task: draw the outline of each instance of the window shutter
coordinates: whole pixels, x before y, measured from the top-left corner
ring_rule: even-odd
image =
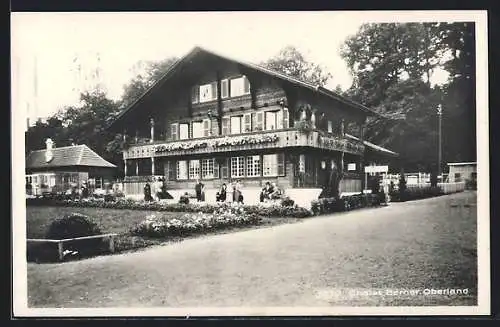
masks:
[[[223,118],[222,119],[222,135],[229,135],[230,131],[230,119],[229,117],[225,117]]]
[[[244,117],[244,121],[243,132],[251,132],[252,130],[252,118],[251,114],[245,114]]]
[[[228,164],[229,159],[225,158],[224,157],[221,167],[221,177],[224,179],[228,179],[229,177],[229,162]]]
[[[289,128],[289,113],[288,108],[284,108],[283,111],[283,128],[285,129]]]
[[[264,112],[257,112],[256,115],[256,126],[257,130],[263,130]]]
[[[168,177],[167,178],[167,180],[175,180],[176,178],[176,166],[177,166],[175,161],[167,161],[165,164],[165,169],[164,176]]]
[[[283,112],[284,111],[280,110],[276,112],[276,125],[277,123],[276,129],[283,129]]]
[[[192,103],[198,103],[199,99],[199,87],[200,86],[196,85],[192,87],[191,92],[191,97]]]
[[[278,176],[285,176],[285,157],[284,153],[278,153],[277,156],[277,170]]]
[[[229,83],[228,79],[225,79],[221,81],[221,97],[223,98],[227,98],[229,95]]]
[[[208,136],[210,135],[210,120],[208,119],[204,119],[203,122],[203,136],[207,137]]]
[[[194,126],[193,122],[189,122],[188,124],[187,122],[188,128],[188,139],[193,138],[193,124]]]
[[[250,83],[247,77],[245,75],[244,80],[244,94],[246,94],[250,93]]]
[[[211,122],[211,135],[217,136],[219,134],[218,127],[219,129],[218,122],[218,121],[214,119],[212,119]]]
[[[172,124],[171,125],[171,136],[172,140],[177,140],[178,138],[178,124],[176,123]]]
[[[214,178],[217,179],[219,178],[219,169],[220,169],[218,160],[216,159],[212,159],[214,163],[214,170],[213,175],[214,173]]]
[[[217,82],[212,82],[211,84],[212,100],[218,99],[217,98]]]

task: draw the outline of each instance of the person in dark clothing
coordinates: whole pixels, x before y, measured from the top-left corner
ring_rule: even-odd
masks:
[[[197,180],[197,182],[195,186],[195,190],[196,196],[197,201],[200,202],[204,200],[204,193],[203,195],[204,189],[204,184],[201,183],[200,180]]]
[[[271,182],[266,182],[264,187],[261,191],[260,196],[260,202],[264,202],[266,199],[270,199],[270,194],[271,194],[275,191],[270,183]]]
[[[216,201],[219,202],[224,202],[226,201],[227,193],[227,187],[225,183],[224,182],[221,186],[221,189],[217,192],[216,197]]]
[[[150,202],[154,200],[153,199],[151,195],[151,187],[149,183],[147,181],[144,187],[144,199],[146,202]]]

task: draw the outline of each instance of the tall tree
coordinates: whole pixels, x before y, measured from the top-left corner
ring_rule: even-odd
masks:
[[[332,76],[320,66],[307,61],[303,55],[293,46],[285,46],[277,55],[262,63],[260,65],[264,67],[296,78],[303,81],[317,85],[324,86]]]
[[[141,61],[135,65],[139,71],[136,76],[134,76],[130,82],[124,86],[124,92],[121,98],[121,107],[126,107],[135,101],[143,94],[156,82],[161,78],[178,59],[175,57],[170,57],[163,60],[157,61],[149,61],[145,62]]]
[[[446,35],[453,35],[452,27],[434,23],[407,23],[405,24],[366,24],[361,27],[357,34],[346,40],[341,53],[352,73],[354,81],[353,85],[346,93],[354,99],[389,117],[389,120],[374,119],[369,122],[367,138],[392,148],[401,153],[408,169],[421,169],[437,162],[437,125],[436,108],[444,99],[449,91],[447,86],[439,87],[431,83],[433,73],[441,69],[447,70],[451,73],[449,56],[451,39],[446,41]]]

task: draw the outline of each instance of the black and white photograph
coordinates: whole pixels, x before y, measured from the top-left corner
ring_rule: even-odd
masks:
[[[156,12],[11,12],[13,271],[13,313],[18,317],[151,316],[167,317],[226,316],[486,315],[490,313],[490,243],[487,11],[289,11]]]

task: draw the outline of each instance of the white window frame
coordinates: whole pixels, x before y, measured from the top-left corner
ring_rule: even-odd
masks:
[[[201,162],[201,178],[204,179],[211,179],[215,178],[214,172],[215,170],[215,160],[213,159],[202,159]]]
[[[176,166],[176,179],[179,180],[187,180],[188,178],[188,162],[185,160],[180,160],[182,161],[177,161]]]
[[[192,138],[200,138],[204,136],[204,122],[202,121],[193,121],[192,124]]]
[[[252,132],[252,115],[249,113],[243,115],[242,124],[242,133],[247,133]]]
[[[246,161],[246,176],[249,177],[260,177],[261,175],[261,164],[260,155],[255,155],[253,156],[247,156]]]
[[[247,83],[249,84],[248,80],[245,75],[240,77],[230,79],[230,97],[236,97],[245,95],[250,94],[250,86],[247,91],[246,89],[245,91],[245,84]]]
[[[333,134],[333,122],[330,120],[328,120],[327,123],[327,132],[331,134],[332,132]]]
[[[266,154],[268,155],[263,155],[262,164],[262,176],[267,177],[273,177],[278,176],[278,154]]]
[[[217,85],[216,81],[211,83],[205,84],[199,86],[199,102],[202,103],[213,101],[217,99]]]
[[[189,162],[188,175],[190,180],[199,179],[200,177],[200,160],[190,160]]]
[[[231,157],[230,166],[231,179],[232,178],[238,178],[245,177],[245,157],[241,156],[239,157]]]
[[[204,119],[202,122],[202,136],[205,137],[211,136],[212,128],[211,124],[211,120],[209,119]]]
[[[264,130],[268,131],[269,130],[273,130],[277,129],[277,111],[266,111],[264,115],[264,122],[265,120],[264,126]],[[268,117],[271,117],[269,120]]]

